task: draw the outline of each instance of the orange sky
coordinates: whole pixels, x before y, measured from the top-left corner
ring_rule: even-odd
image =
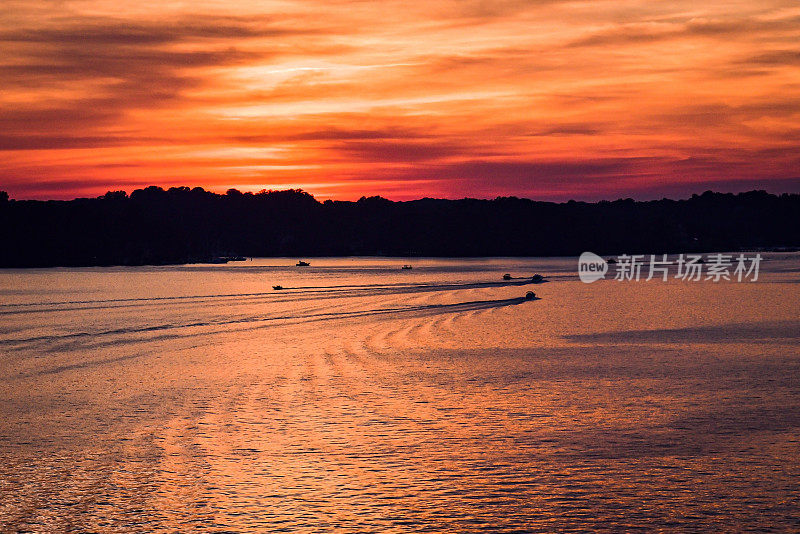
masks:
[[[301,187],[321,199],[379,194],[393,199],[509,195],[556,200],[575,199],[679,197],[709,189],[732,191],[760,188],[776,191],[800,191],[800,6],[797,1],[512,0],[368,1],[359,0],[249,1],[4,0],[0,5],[0,187],[14,198],[71,198],[145,186],[199,185],[215,191]]]

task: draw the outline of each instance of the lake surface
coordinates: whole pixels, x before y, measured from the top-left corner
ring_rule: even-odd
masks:
[[[296,268],[294,259],[261,259],[224,265],[0,271],[0,531],[248,531],[471,532],[800,530],[800,254],[766,254],[757,282],[617,281],[579,282],[576,259],[413,260],[413,270],[398,269],[408,258],[310,258],[311,267]],[[523,279],[501,280],[504,272],[520,278],[539,272],[550,281],[534,285]],[[540,299],[521,298],[532,289]]]

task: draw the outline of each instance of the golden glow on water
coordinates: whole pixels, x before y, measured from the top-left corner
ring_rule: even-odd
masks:
[[[575,275],[575,260],[417,260],[412,271],[399,271],[404,260],[361,258],[311,260],[311,268],[295,269],[293,260],[260,260],[222,266],[2,271],[0,379],[0,524],[2,530],[227,531],[283,529],[294,531],[481,531],[626,530],[653,526],[679,530],[799,529],[797,487],[800,392],[798,257],[771,255],[758,283],[605,282],[583,285]],[[550,274],[550,282],[533,286],[500,280],[503,272]],[[532,288],[542,300],[519,299]]]

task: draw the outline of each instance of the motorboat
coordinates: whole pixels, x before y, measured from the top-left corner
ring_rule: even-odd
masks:
[[[280,285],[274,285],[273,288],[275,290],[283,290],[284,288]]]
[[[512,278],[513,277],[509,274],[507,273],[502,276],[503,280],[511,280]]]
[[[409,270],[413,268],[412,265],[406,264],[402,266],[401,269],[405,270]]]
[[[301,260],[297,262],[296,266],[301,267],[310,266],[310,263]]]
[[[530,291],[528,291],[525,296],[525,300],[533,300],[536,298],[536,294],[534,292]]]
[[[533,275],[532,280],[531,278],[532,283],[540,283],[544,281],[544,276],[541,276],[543,275],[537,273]]]

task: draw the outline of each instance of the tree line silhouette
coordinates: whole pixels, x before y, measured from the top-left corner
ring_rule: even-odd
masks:
[[[684,200],[575,202],[555,203],[516,198],[446,200],[427,198],[397,203],[380,197],[363,197],[357,201],[319,201],[300,189],[243,193],[233,189],[221,195],[198,188],[176,187],[166,190],[152,185],[132,192],[114,191],[97,198],[66,201],[10,200],[5,192],[0,192],[0,267],[173,264],[203,262],[226,256],[284,256],[299,257],[360,255],[419,256],[568,256],[588,250],[601,254],[730,251],[759,248],[796,247],[800,244],[800,194],[773,195],[760,190],[731,195],[708,191]]]

